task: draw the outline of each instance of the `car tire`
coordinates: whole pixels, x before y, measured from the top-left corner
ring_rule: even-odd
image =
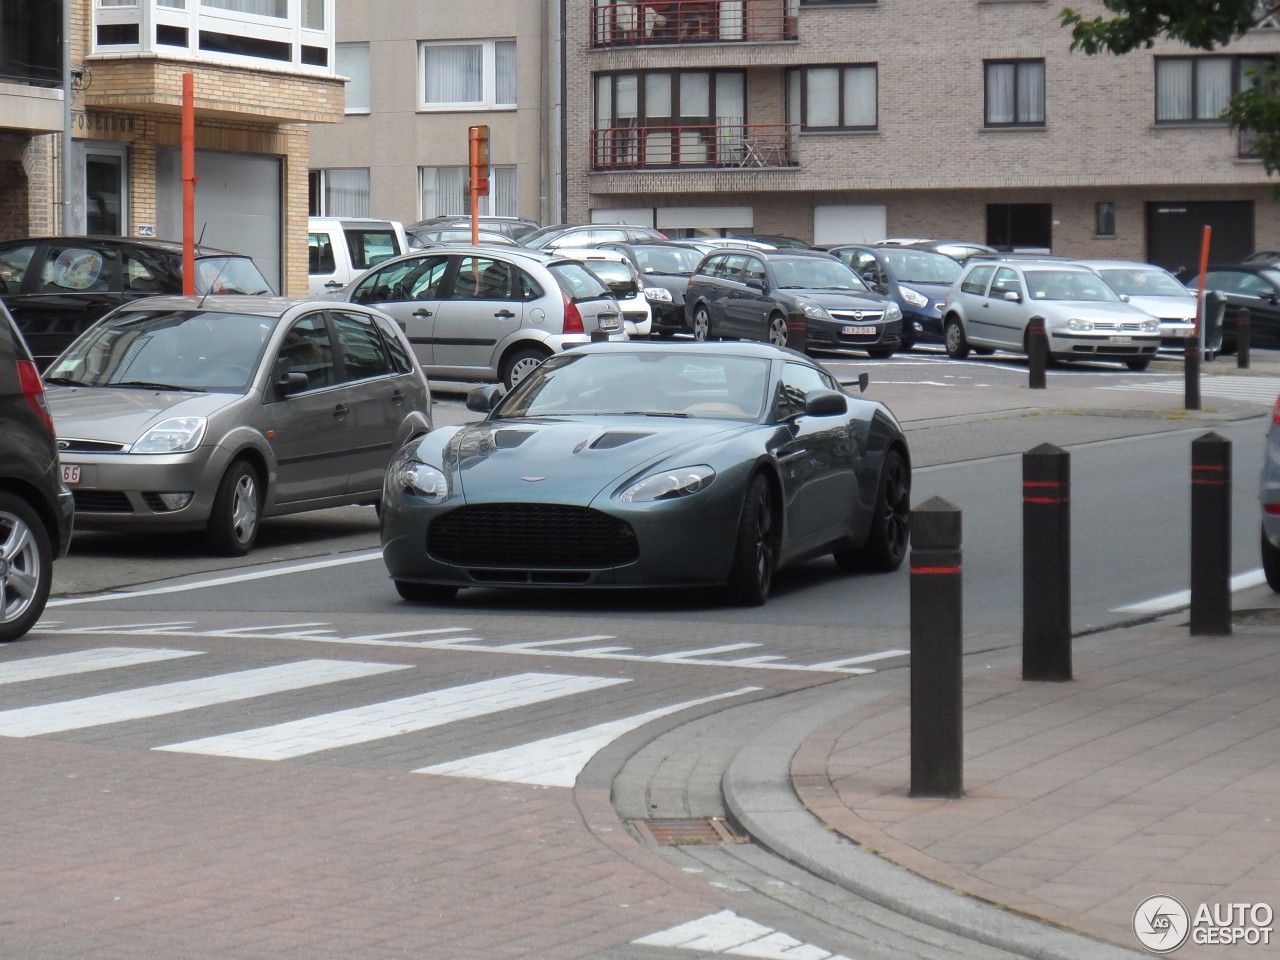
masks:
[[[971,347],[972,351],[975,355],[982,356],[989,356],[994,355],[995,351],[994,349],[982,347]]]
[[[860,550],[837,550],[832,553],[838,564],[843,570],[889,572],[899,568],[907,555],[910,536],[910,474],[904,457],[896,450],[891,450],[886,454],[878,483],[875,507],[867,540]]]
[[[52,584],[53,547],[48,531],[36,510],[26,500],[14,493],[0,490],[0,643],[20,639],[33,627],[44,611]]]
[[[966,359],[970,352],[970,347],[961,324],[959,320],[953,317],[947,320],[944,329],[944,341],[947,355],[954,359]]]
[[[877,359],[886,359],[892,357],[896,351],[892,348],[883,348],[878,347],[874,348],[867,348],[867,352],[870,358]]]
[[[1148,357],[1140,358],[1129,359],[1125,361],[1127,368],[1132,371],[1139,372],[1147,370],[1151,366],[1152,359]]]
[[[1261,537],[1261,556],[1264,573],[1268,586],[1275,592],[1280,593],[1280,548],[1273,546],[1267,536],[1264,527]]]
[[[786,317],[781,314],[772,314],[768,319],[766,340],[776,347],[786,347],[788,342],[788,326]]]
[[[711,325],[709,313],[705,305],[699,305],[694,311],[692,323],[692,334],[695,341],[705,342],[711,339]]]
[[[246,460],[241,459],[233,462],[224,475],[216,492],[206,529],[206,543],[211,552],[224,556],[244,556],[252,549],[258,532],[262,503],[258,471]]]
[[[777,531],[778,513],[774,495],[768,480],[758,473],[750,482],[744,499],[742,513],[738,529],[733,563],[727,585],[727,596],[732,603],[742,606],[761,606],[767,600],[776,566],[778,543]]]
[[[552,354],[539,348],[526,347],[517,350],[508,356],[504,362],[501,374],[502,381],[508,391],[512,389],[540,364]]]
[[[453,586],[430,584],[409,581],[395,580],[394,584],[397,592],[403,600],[416,603],[447,602],[455,597],[459,588]]]

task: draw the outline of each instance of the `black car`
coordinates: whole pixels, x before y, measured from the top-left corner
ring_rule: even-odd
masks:
[[[183,247],[180,243],[119,237],[42,237],[0,242],[0,297],[9,310],[42,370],[81,333],[120,303],[157,294],[182,294]],[[196,294],[271,294],[271,286],[250,257],[197,245],[195,287]]]
[[[52,562],[66,553],[71,537],[74,510],[72,496],[63,480],[54,431],[39,372],[8,311],[0,303],[0,642],[12,641],[26,634],[43,613],[52,583]]]
[[[1226,305],[1222,320],[1222,353],[1233,353],[1237,345],[1237,317],[1241,309],[1248,309],[1250,321],[1250,343],[1254,346],[1274,348],[1280,347],[1280,265],[1263,261],[1249,261],[1241,264],[1212,264],[1207,267],[1204,284],[1206,291],[1216,291],[1226,299]],[[1186,281],[1186,286],[1193,291],[1199,290],[1199,276],[1195,275]]]
[[[651,334],[657,336],[669,336],[687,330],[685,311],[685,294],[692,276],[703,256],[704,251],[694,245],[677,241],[654,241],[633,243],[611,242],[600,242],[595,245],[600,249],[613,251],[626,256],[643,278],[645,295],[649,302],[652,313]]]
[[[691,280],[686,295],[686,315],[695,339],[732,338],[766,341],[786,346],[790,324],[804,322],[809,350],[858,348],[876,359],[891,356],[903,343],[902,312],[895,302],[871,291],[846,263],[824,252],[793,250],[726,249],[707,254]]]

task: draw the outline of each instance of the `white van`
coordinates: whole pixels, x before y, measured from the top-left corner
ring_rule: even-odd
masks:
[[[397,221],[360,218],[344,218],[310,217],[309,222],[309,275],[308,294],[314,296],[336,292],[365,270],[391,257],[407,252],[408,243],[403,224]]]

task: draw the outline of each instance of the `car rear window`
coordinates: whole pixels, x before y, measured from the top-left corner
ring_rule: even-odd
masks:
[[[549,271],[572,301],[576,302],[612,296],[604,284],[581,263],[572,261],[564,261],[548,265]]]
[[[401,250],[396,233],[391,229],[345,228],[345,232],[353,266],[361,271],[406,251]]]

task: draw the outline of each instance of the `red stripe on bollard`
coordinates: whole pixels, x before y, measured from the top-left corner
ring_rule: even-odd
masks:
[[[960,566],[940,566],[938,567],[910,567],[910,574],[958,574],[962,571]]]
[[[1023,497],[1024,504],[1066,504],[1070,502],[1068,498],[1064,497],[1059,498],[1043,497]]]

